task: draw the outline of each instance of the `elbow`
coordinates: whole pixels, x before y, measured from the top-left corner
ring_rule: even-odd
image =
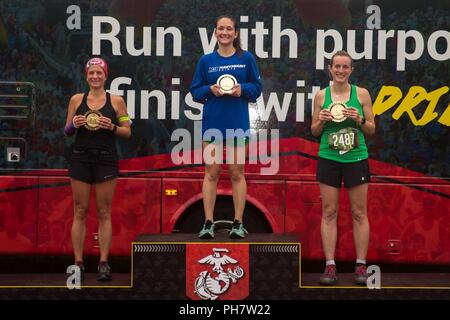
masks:
[[[258,98],[262,93],[262,87],[260,86],[258,86],[256,91],[255,94],[256,98]]]
[[[190,90],[189,93],[191,94],[193,101],[197,101],[198,97],[198,95],[192,90]]]
[[[319,137],[320,135],[321,134],[314,130],[311,130],[312,135],[315,137]]]
[[[247,98],[248,102],[252,103],[256,103],[257,101],[257,97],[249,97]]]
[[[198,88],[194,89],[191,89],[189,92],[191,93],[193,101],[199,103],[204,103],[205,97],[206,99],[207,94],[208,93],[204,92]]]
[[[203,104],[204,102],[204,98],[203,100],[200,96],[192,94],[192,98],[194,102],[200,103]]]
[[[123,138],[127,139],[131,138],[131,130],[129,127],[128,130],[124,132],[121,136]]]
[[[257,92],[256,92],[252,94],[250,94],[249,99],[248,97],[249,102],[254,103],[256,103],[258,98],[261,96],[261,91]]]
[[[250,84],[246,83],[247,84],[242,84],[241,87],[242,93],[241,91],[241,96],[246,98],[249,102],[256,102],[257,99],[261,96],[262,92],[262,87],[258,85],[254,84]]]
[[[322,134],[321,133],[315,126],[311,126],[311,132],[314,137],[318,137]]]

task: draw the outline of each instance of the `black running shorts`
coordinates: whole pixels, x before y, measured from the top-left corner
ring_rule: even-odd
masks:
[[[107,151],[77,150],[73,150],[69,165],[69,176],[73,179],[81,181],[90,184],[98,183],[117,178],[119,173],[118,168],[117,156],[112,152]]]
[[[366,159],[361,161],[349,163],[343,163],[321,158],[319,158],[317,165],[317,180],[322,183],[339,189],[344,181],[344,187],[348,188],[370,182],[370,176],[368,160]]]

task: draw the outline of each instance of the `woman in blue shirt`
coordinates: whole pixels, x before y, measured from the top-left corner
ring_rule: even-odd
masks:
[[[232,186],[234,209],[234,223],[229,237],[238,239],[245,237],[245,230],[242,223],[247,189],[244,173],[244,164],[250,132],[248,102],[255,102],[260,95],[262,86],[259,73],[255,59],[252,54],[241,49],[240,44],[239,32],[235,18],[228,16],[220,16],[216,21],[215,35],[217,39],[218,47],[217,51],[203,55],[198,63],[190,89],[194,100],[204,104],[202,119],[202,135],[204,155],[209,153],[210,157],[205,159],[205,175],[203,183],[203,199],[205,215],[205,223],[199,234],[200,238],[209,239],[214,238],[214,219],[213,214],[217,191],[217,185],[220,174],[222,160],[216,151],[224,144],[232,147],[234,158],[227,160]]]

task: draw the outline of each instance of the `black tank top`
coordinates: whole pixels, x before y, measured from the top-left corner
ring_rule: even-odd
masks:
[[[78,128],[75,140],[72,148],[81,149],[90,149],[107,150],[116,153],[116,138],[115,133],[110,130],[104,129],[101,128],[95,131],[88,130],[83,126]],[[102,115],[102,116],[110,118],[115,125],[118,125],[116,113],[111,103],[111,98],[109,93],[106,93],[106,101],[104,106],[98,110]],[[87,104],[87,95],[85,92],[81,103],[76,112],[76,115],[83,115],[90,109]]]

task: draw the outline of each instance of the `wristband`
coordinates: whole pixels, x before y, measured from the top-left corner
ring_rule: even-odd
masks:
[[[75,126],[72,121],[72,123],[70,123],[65,127],[64,132],[67,136],[71,136],[75,133],[77,128]]]

